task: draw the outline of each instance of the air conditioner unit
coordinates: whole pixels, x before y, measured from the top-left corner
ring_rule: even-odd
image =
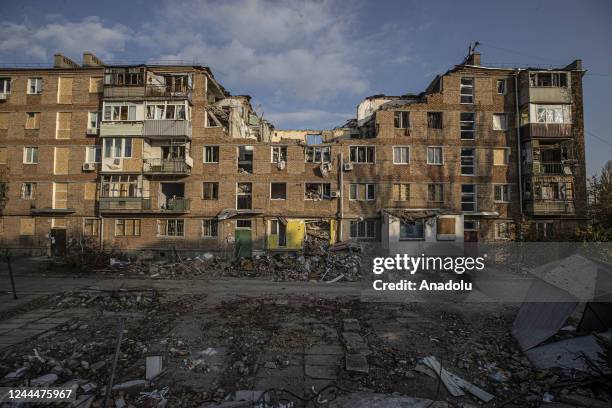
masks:
[[[351,163],[344,163],[343,166],[344,171],[348,171],[347,172],[352,170],[353,168],[353,164]]]
[[[341,194],[340,191],[331,191],[330,196],[332,198],[336,198],[340,197]]]
[[[83,163],[82,168],[83,171],[94,171],[96,167],[96,164],[94,163]]]
[[[98,133],[98,129],[96,128],[87,128],[86,134],[89,135],[96,135]]]
[[[7,100],[8,96],[8,94],[6,93],[0,93],[0,101],[4,101]]]

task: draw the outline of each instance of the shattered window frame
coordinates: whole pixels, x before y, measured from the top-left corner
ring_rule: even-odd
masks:
[[[305,163],[331,163],[331,146],[305,146]]]
[[[21,191],[20,198],[24,200],[30,200],[34,199],[36,195],[36,191],[37,183],[35,182],[23,182],[21,187]],[[0,190],[2,190],[1,187]]]
[[[497,79],[496,83],[497,93],[497,94],[501,95],[505,95],[507,91],[507,87],[506,86],[507,82],[506,79]]]
[[[311,201],[316,201],[324,199],[331,199],[331,183],[325,183],[309,182],[304,184],[304,199]]]
[[[477,185],[473,183],[466,183],[461,185],[461,212],[477,212]]]
[[[427,112],[427,116],[428,126],[429,129],[443,129],[443,112],[437,111],[435,112]]]
[[[424,219],[409,220],[411,221],[404,220],[400,220],[400,232],[399,241],[425,240],[425,226]]]
[[[394,111],[394,128],[399,129],[410,129],[410,111],[406,111],[402,110],[400,111]]]
[[[219,223],[217,219],[202,219],[202,237],[205,238],[214,238],[218,237],[218,225]]]
[[[278,242],[277,247],[281,248],[285,248],[287,245],[287,236],[286,225],[281,222],[281,221],[277,219],[272,219],[274,220],[269,220],[269,227],[270,235],[278,235]]]
[[[475,140],[475,129],[476,117],[475,112],[460,112],[460,140]]]
[[[505,183],[503,184],[494,184],[494,203],[509,203],[511,200],[511,191],[510,184]]]
[[[427,201],[431,203],[444,203],[444,188],[445,190],[444,184],[440,183],[429,183],[428,186],[427,197]]]
[[[251,145],[239,145],[236,149],[237,155],[237,159],[236,163],[238,171],[246,172],[247,173],[252,174],[254,170],[254,164],[255,146]]]
[[[460,104],[474,104],[474,77],[461,77],[460,82]]]
[[[495,222],[495,239],[500,240],[510,240],[511,238],[511,222],[503,221],[499,222]]]
[[[219,153],[220,147],[217,145],[206,145],[208,146],[203,146],[203,163],[211,164],[218,163],[219,163]]]
[[[205,200],[211,201],[215,201],[219,199],[219,182],[209,182],[207,181],[202,183],[202,199]]]
[[[278,201],[283,201],[287,199],[287,183],[285,182],[271,182],[270,185],[270,200]],[[283,185],[284,187],[282,197],[275,197],[275,193],[273,187],[275,185]],[[279,192],[277,190],[276,194],[278,195]]]
[[[350,145],[349,148],[349,159],[350,163],[355,164],[376,164],[376,146],[366,145]]]
[[[139,180],[137,175],[128,175],[124,174],[122,175],[103,175],[101,179],[100,197],[109,198],[136,198],[141,197],[139,185]]]
[[[278,163],[282,161],[287,161],[287,147],[286,145],[283,145],[279,146],[271,146],[271,163]]]
[[[252,195],[253,197],[252,183],[248,182],[240,182],[236,184],[236,209],[239,210],[252,209]]]
[[[130,102],[103,102],[103,121],[109,122],[138,121],[136,117],[137,115],[137,109],[138,104]]]
[[[541,87],[546,88],[556,87],[559,88],[568,88],[568,72],[530,72],[529,76],[530,82],[530,87],[535,88]]]
[[[27,94],[32,95],[37,95],[42,94],[43,88],[43,79],[40,77],[30,77],[28,79]]]
[[[460,147],[460,167],[461,167],[460,171],[462,176],[476,176],[476,147]]]
[[[376,201],[376,183],[349,183],[349,201]]]

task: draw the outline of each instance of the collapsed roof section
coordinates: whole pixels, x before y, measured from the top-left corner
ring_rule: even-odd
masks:
[[[249,139],[265,142],[271,141],[274,126],[254,111],[250,102],[250,96],[246,95],[239,95],[237,96],[227,96],[215,101],[206,107],[208,124],[209,127],[222,127],[230,138]]]

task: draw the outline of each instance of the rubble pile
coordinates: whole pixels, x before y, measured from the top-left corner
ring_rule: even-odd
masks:
[[[94,288],[87,288],[58,295],[53,299],[56,303],[56,307],[60,308],[77,307],[89,307],[98,306],[105,310],[126,310],[143,309],[150,310],[157,302],[158,293],[152,289],[131,289],[105,290]]]

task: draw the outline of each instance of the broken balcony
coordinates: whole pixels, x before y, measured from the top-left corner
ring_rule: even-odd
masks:
[[[99,211],[105,213],[128,213],[145,211],[151,209],[151,199],[143,197],[100,197],[99,202]]]
[[[120,67],[108,68],[105,70],[104,85],[104,98],[123,99],[143,98],[145,94],[145,83],[144,79],[145,75],[145,68],[141,66],[137,67]]]
[[[150,175],[188,175],[191,171],[191,167],[187,163],[185,158],[164,159],[162,158],[151,158],[143,160],[143,173]]]
[[[185,185],[182,183],[160,183],[159,208],[162,212],[183,213],[190,211],[190,199],[185,197]]]

